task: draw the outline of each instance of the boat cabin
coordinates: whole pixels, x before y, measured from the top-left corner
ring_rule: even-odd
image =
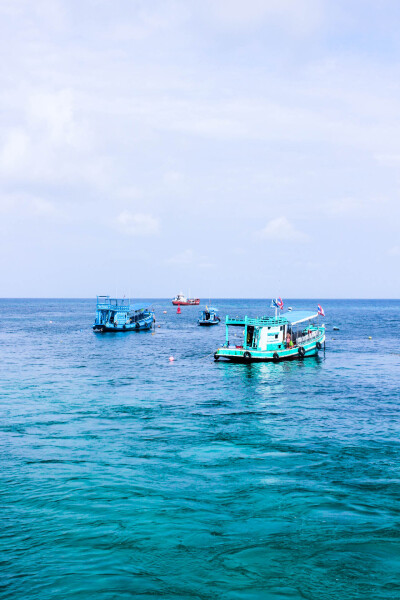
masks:
[[[218,315],[218,309],[213,307],[208,307],[206,306],[205,310],[201,311],[200,316],[198,322],[199,325],[212,325],[217,324],[221,321]]]

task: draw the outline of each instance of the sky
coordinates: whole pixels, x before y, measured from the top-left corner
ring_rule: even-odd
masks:
[[[63,0],[0,0],[0,297],[92,297],[103,294],[169,298],[181,292],[205,298],[300,298],[400,298],[400,2],[394,0]]]

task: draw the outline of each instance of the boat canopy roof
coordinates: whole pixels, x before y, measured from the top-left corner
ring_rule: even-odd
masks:
[[[238,317],[232,318],[228,316],[226,318],[226,326],[243,326],[247,325],[261,327],[277,327],[288,324],[293,325],[316,318],[319,315],[313,311],[289,311],[285,313],[277,316],[266,316],[253,318],[249,317],[240,318]]]
[[[149,303],[135,303],[131,304],[129,299],[125,298],[112,298],[108,296],[97,296],[97,310],[109,310],[117,312],[122,311],[130,311],[137,312],[145,310],[149,308]]]
[[[279,315],[283,318],[286,319],[289,323],[293,325],[299,323],[315,318],[319,315],[313,311],[290,311]]]
[[[145,310],[149,308],[149,304],[141,303],[130,304],[130,310],[137,311]]]
[[[205,307],[207,308],[202,311],[203,312],[218,312],[218,309],[214,307]]]

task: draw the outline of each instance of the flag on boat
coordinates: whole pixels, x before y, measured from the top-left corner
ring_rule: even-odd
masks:
[[[322,307],[320,307],[322,306],[318,304],[317,307],[318,305],[318,315],[320,315],[324,317],[325,315],[325,313]]]
[[[281,310],[283,309],[283,302],[281,298],[279,297],[278,299],[274,299],[273,301],[273,305]]]

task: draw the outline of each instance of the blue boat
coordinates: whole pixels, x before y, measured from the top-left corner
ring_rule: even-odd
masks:
[[[231,318],[226,315],[226,337],[225,344],[216,350],[214,356],[215,360],[222,358],[239,362],[268,361],[277,361],[306,357],[316,355],[321,348],[325,346],[325,325],[319,325],[319,316],[317,312],[291,310],[279,316],[254,318],[247,317],[241,318]],[[229,338],[229,327],[241,328],[243,332],[243,341],[239,344],[231,345]]]
[[[209,308],[206,306],[205,310],[201,311],[200,316],[198,320],[198,324],[202,326],[207,326],[216,325],[220,323],[220,319],[218,315],[218,309],[211,307]]]
[[[93,326],[93,330],[100,333],[109,332],[150,330],[155,321],[154,312],[147,304],[131,304],[129,299],[119,299],[108,296],[98,296],[97,300],[95,321]]]

